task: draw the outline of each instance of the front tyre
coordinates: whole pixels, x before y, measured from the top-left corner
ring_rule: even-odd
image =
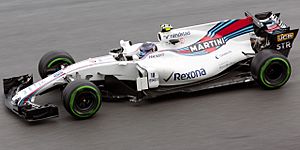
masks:
[[[96,114],[99,109],[101,105],[101,94],[99,90],[95,84],[86,80],[75,80],[68,84],[65,88],[63,92],[63,99],[64,105],[67,111],[76,119],[87,119],[91,117]]]
[[[71,55],[64,51],[60,50],[54,50],[56,51],[51,51],[42,56],[42,57],[39,62],[38,67],[38,69],[40,76],[42,79],[47,77],[47,76],[52,74],[56,72],[61,69],[61,65],[65,67],[75,63],[75,62]]]
[[[286,57],[279,52],[274,50],[261,50],[263,51],[259,51],[253,59],[251,63],[251,72],[254,79],[262,88],[267,89],[275,89],[279,88],[285,84],[289,79],[291,74],[291,66],[289,62]]]

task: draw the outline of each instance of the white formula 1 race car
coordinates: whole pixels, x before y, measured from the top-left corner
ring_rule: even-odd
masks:
[[[18,115],[28,121],[41,120],[58,116],[58,108],[50,104],[42,106],[34,103],[35,98],[56,88],[63,88],[62,97],[65,108],[71,115],[78,119],[91,118],[99,109],[103,98],[114,99],[127,98],[134,103],[147,99],[170,93],[190,92],[255,81],[264,89],[277,89],[284,85],[288,80],[291,74],[291,66],[287,58],[299,29],[292,30],[279,19],[279,13],[266,12],[252,15],[246,11],[244,19],[233,19],[174,29],[169,24],[162,25],[162,31],[158,33],[158,42],[152,42],[155,48],[141,56],[143,43],[133,44],[129,41],[120,41],[121,48],[111,50],[109,55],[92,58],[75,63],[71,55],[63,51],[49,51],[41,59],[37,68],[42,79],[34,84],[32,75],[24,75],[3,80],[4,86],[4,92],[6,96],[5,105]]]

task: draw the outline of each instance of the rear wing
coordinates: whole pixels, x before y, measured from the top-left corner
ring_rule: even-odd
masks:
[[[254,26],[255,24],[258,28],[262,28],[263,26],[263,24],[254,16],[249,12],[247,10],[245,13],[246,18],[247,17],[251,17],[253,20]]]
[[[267,42],[265,47],[263,48],[268,49],[272,49],[280,51],[283,55],[288,56],[290,50],[293,46],[294,39],[296,38],[299,29],[292,29],[279,19],[280,13],[276,13],[274,14],[271,12],[266,12],[260,13],[253,15],[249,12],[245,12],[245,15],[252,18],[253,22],[254,33],[259,37],[265,38]]]

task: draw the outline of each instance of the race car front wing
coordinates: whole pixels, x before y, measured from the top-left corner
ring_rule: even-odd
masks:
[[[42,120],[55,117],[58,117],[58,110],[57,106],[51,104],[47,104],[42,106],[34,103],[31,101],[33,97],[28,98],[26,102],[26,103],[19,104],[20,99],[14,100],[13,99],[13,98],[16,94],[17,93],[23,89],[33,84],[33,76],[31,75],[21,75],[23,76],[14,77],[6,79],[3,79],[3,83],[4,89],[5,98],[4,102],[6,106],[7,107],[13,112],[22,118],[23,118],[27,121],[35,121]]]

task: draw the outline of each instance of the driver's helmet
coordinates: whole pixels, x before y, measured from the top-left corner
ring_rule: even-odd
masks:
[[[157,51],[157,47],[154,43],[148,42],[144,43],[141,45],[138,55],[140,59],[141,58],[145,56],[146,54]]]

